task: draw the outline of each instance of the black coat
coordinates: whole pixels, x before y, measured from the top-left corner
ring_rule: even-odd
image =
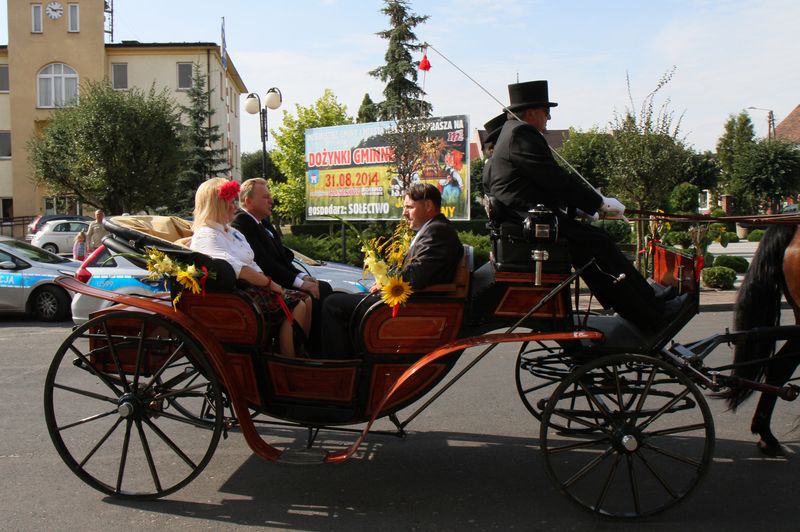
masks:
[[[291,251],[284,247],[279,235],[268,222],[259,224],[248,212],[238,211],[231,225],[244,235],[254,252],[254,260],[265,274],[269,276],[282,286],[286,288],[293,288],[293,284],[296,277],[301,272],[293,263],[293,255]],[[265,228],[272,232],[272,238],[266,233]]]
[[[414,289],[420,289],[433,284],[448,283],[452,282],[463,253],[463,246],[453,225],[443,214],[437,214],[418,235],[406,256],[406,261],[403,266],[402,277],[411,284]]]
[[[528,210],[541,203],[553,209],[566,208],[578,208],[588,214],[595,214],[601,205],[602,198],[575,176],[565,171],[557,164],[543,135],[534,127],[526,123],[515,120],[510,120],[505,123],[495,146],[491,160],[490,179],[490,194],[504,209],[500,217],[512,220],[518,220],[525,217]]]

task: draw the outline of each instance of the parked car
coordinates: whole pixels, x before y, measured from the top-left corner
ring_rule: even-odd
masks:
[[[55,278],[62,275],[73,276],[80,264],[79,262],[64,258],[24,242],[8,237],[0,236],[0,311],[23,312],[34,314],[38,319],[46,321],[61,321],[69,316],[71,294],[54,283]]]
[[[94,251],[83,263],[77,271],[75,277],[88,285],[120,293],[150,296],[165,290],[163,282],[148,279],[149,273],[146,269],[140,267],[124,256],[110,253],[104,245]],[[362,279],[362,270],[348,265],[318,261],[295,252],[295,265],[316,278],[330,283],[334,291],[355,293],[366,291],[371,282]],[[109,306],[111,302],[87,296],[83,294],[76,294],[72,302],[72,311],[73,321],[79,325],[85,323],[93,312]]]
[[[48,221],[55,220],[77,220],[90,222],[93,219],[87,216],[77,215],[55,214],[37,215],[29,224],[27,233],[25,238],[29,243],[33,238],[33,237]]]
[[[77,220],[54,219],[49,221],[36,233],[30,243],[52,253],[71,253],[74,241],[77,234],[82,231],[84,232],[88,231],[89,222]]]

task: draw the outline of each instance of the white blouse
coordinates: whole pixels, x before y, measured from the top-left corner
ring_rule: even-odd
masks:
[[[261,268],[254,262],[254,254],[245,237],[236,229],[226,225],[209,222],[208,225],[201,226],[193,234],[191,241],[190,248],[215,258],[227,261],[233,268],[238,279],[242,268],[246,266],[258,272],[262,272]]]

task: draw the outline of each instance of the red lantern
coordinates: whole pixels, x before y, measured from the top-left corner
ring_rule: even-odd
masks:
[[[419,70],[424,71],[426,72],[430,70],[431,66],[426,54],[423,54],[423,57],[418,66]]]

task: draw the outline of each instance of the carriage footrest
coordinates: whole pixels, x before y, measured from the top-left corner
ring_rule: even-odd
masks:
[[[311,465],[322,464],[327,455],[326,451],[318,448],[306,449],[308,448],[298,449],[290,449],[292,448],[283,450],[277,462],[294,465]]]
[[[692,351],[683,345],[679,344],[675,344],[669,347],[669,351],[673,354],[685,360],[690,363],[696,362],[701,359],[701,355]]]

